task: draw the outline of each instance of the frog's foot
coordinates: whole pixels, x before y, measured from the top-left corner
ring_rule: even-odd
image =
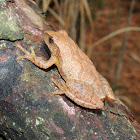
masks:
[[[51,78],[52,82],[59,88],[59,91],[50,93],[53,95],[59,95],[66,94],[64,93],[68,90],[66,85],[65,82],[61,82],[61,86],[54,78]]]
[[[107,93],[106,92],[106,97],[108,100],[112,102],[116,100],[116,99],[112,91]]]
[[[31,53],[24,49],[21,45],[18,44],[15,46],[22,50],[25,54],[26,55],[20,56],[15,60],[17,60],[25,58],[32,61],[35,60],[36,56],[34,51],[32,46],[31,49]]]

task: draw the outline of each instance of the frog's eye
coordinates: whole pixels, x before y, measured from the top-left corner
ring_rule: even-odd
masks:
[[[54,43],[54,41],[52,37],[49,37],[49,42],[50,44]]]

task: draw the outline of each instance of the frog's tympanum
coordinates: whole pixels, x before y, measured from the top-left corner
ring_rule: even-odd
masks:
[[[105,78],[100,74],[97,71],[91,60],[83,53],[77,45],[68,35],[65,30],[56,31],[58,32],[48,30],[44,32],[44,41],[47,45],[50,50],[51,54],[51,56],[49,60],[48,61],[44,61],[41,57],[37,57],[34,52],[33,48],[31,46],[31,53],[30,53],[24,49],[21,45],[15,45],[19,48],[26,54],[23,56],[18,57],[17,60],[23,58],[25,58],[29,60],[39,67],[42,68],[46,69],[53,65],[54,64],[56,65],[64,81],[60,84],[54,79],[52,77],[52,81],[57,85],[60,90],[53,94],[64,94],[76,103],[81,106],[86,108],[95,109],[99,109],[103,107],[104,103],[103,102],[105,98],[109,100],[109,101],[113,101],[116,100],[112,90],[109,84]]]

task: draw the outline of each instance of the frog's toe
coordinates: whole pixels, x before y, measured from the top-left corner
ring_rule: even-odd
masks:
[[[66,91],[67,88],[65,83],[63,82],[61,82],[61,86],[54,78],[51,77],[51,81],[62,91]]]
[[[53,96],[54,95],[61,95],[65,93],[66,92],[60,90],[56,92],[53,92],[49,93]]]
[[[113,92],[109,92],[111,93],[106,93],[106,99],[112,102],[116,100],[115,96],[114,96]]]
[[[19,56],[17,59],[16,57],[17,62],[18,60],[26,58],[25,54],[24,56]]]
[[[36,56],[34,50],[32,46],[31,47],[31,54],[34,58]]]
[[[16,48],[17,47],[21,50],[27,55],[30,55],[30,53],[21,46],[22,45],[16,44]]]
[[[104,107],[104,104],[100,99],[96,105],[96,109],[100,109]]]

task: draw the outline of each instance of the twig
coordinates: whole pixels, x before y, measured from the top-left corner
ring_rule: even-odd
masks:
[[[68,7],[69,7],[67,19],[68,19],[67,22],[68,27],[67,27],[69,31],[70,35],[73,39],[75,41],[76,41],[78,33],[77,35],[78,28],[77,30],[76,26],[78,21],[78,17],[80,10],[80,0],[76,0],[75,2],[75,0],[71,0]]]
[[[80,5],[80,12],[81,16],[80,27],[80,33],[79,46],[81,47],[82,51],[86,52],[85,51],[85,14],[83,2],[81,2]]]
[[[137,62],[140,63],[140,57],[134,53],[130,53],[129,55]]]
[[[90,24],[92,32],[94,29],[93,22],[94,24],[91,13],[88,3],[88,1],[86,0],[82,0],[83,3],[86,11],[87,13],[87,14]]]
[[[124,39],[122,43],[122,50],[118,57],[118,63],[116,69],[116,73],[115,77],[116,81],[118,81],[119,83],[122,68],[123,64],[123,58],[125,53],[126,47],[127,49],[126,45],[128,38],[128,31],[126,31],[124,37]],[[135,3],[135,0],[132,0],[131,3],[130,7],[129,14],[127,21],[126,27],[128,27],[130,24],[131,20],[134,7]]]
[[[52,0],[46,0],[48,1],[44,0],[43,0],[42,7],[43,11],[46,12],[47,12],[49,5],[51,1]]]
[[[91,54],[92,50],[92,40],[94,32],[94,24],[91,13],[88,2],[87,0],[82,0],[83,4],[84,4],[85,10],[87,14],[91,28],[91,34],[89,35],[90,41],[89,45],[87,49],[87,55],[90,57],[92,53]]]
[[[101,39],[99,40],[94,43],[93,42],[93,47],[97,46],[98,45],[111,38],[121,33],[131,31],[140,31],[140,27],[125,27],[127,28],[123,28],[111,33],[107,35]]]
[[[48,11],[60,22],[64,27],[65,23],[64,20],[53,10],[49,7],[48,6]]]
[[[60,6],[58,2],[58,0],[54,0],[55,5],[58,11],[61,10]]]
[[[117,0],[117,6],[116,19],[117,19],[116,22],[118,26],[120,22],[121,13],[120,15],[120,6],[121,0]]]

